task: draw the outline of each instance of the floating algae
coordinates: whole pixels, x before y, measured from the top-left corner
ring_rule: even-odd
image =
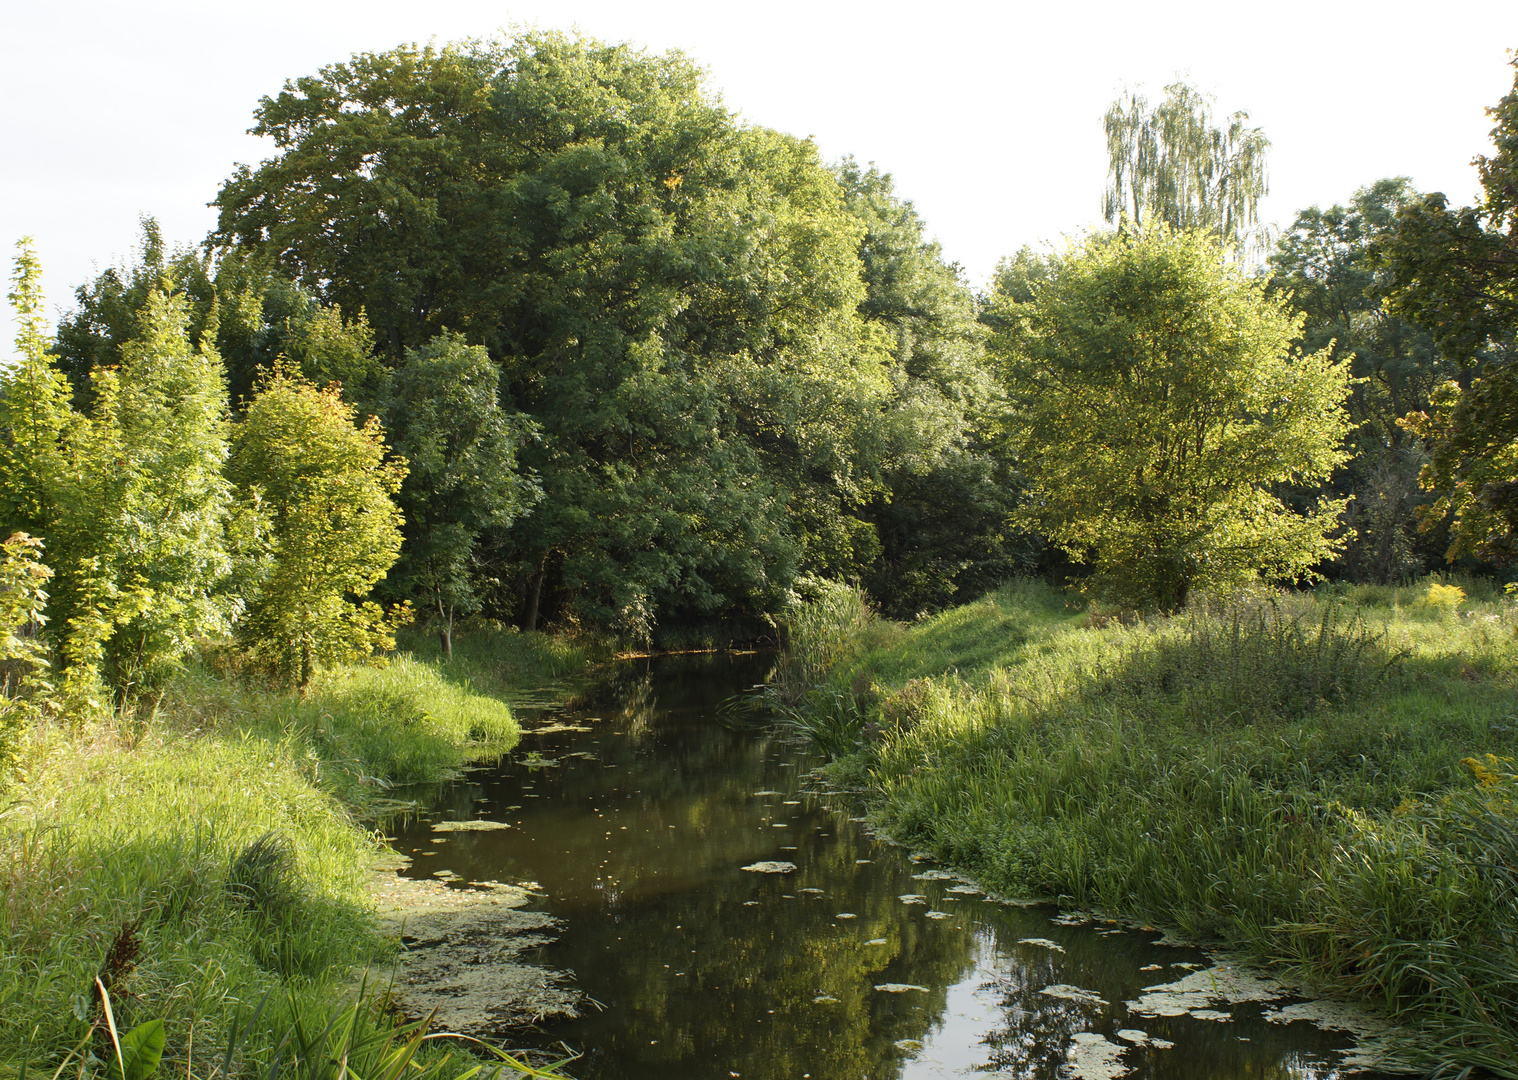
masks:
[[[793,873],[797,868],[794,863],[785,861],[760,861],[741,868],[745,871],[774,874]]]
[[[482,832],[504,830],[512,828],[510,824],[500,822],[484,820],[463,820],[461,821],[447,821],[437,822],[432,825],[432,831],[445,833],[458,832]]]
[[[395,997],[409,1015],[432,1014],[438,1028],[479,1036],[551,1017],[577,1017],[581,994],[565,985],[568,975],[523,961],[525,955],[552,940],[558,922],[546,913],[522,910],[533,899],[528,888],[480,882],[467,889],[451,888],[442,881],[411,879],[380,870],[370,882],[382,928],[406,944],[395,981]]]
[[[1105,1006],[1108,1002],[1092,991],[1066,984],[1053,984],[1042,989],[1040,993],[1047,996],[1084,1004],[1089,1004]]]
[[[903,993],[915,991],[927,993],[929,988],[914,984],[892,983],[876,984],[874,987],[875,991],[890,993]]]
[[[1035,937],[1024,938],[1019,940],[1018,944],[1032,945],[1048,949],[1052,951],[1062,953],[1066,952],[1064,947],[1053,941],[1045,938]]]
[[[1126,1047],[1108,1040],[1102,1035],[1089,1032],[1080,1032],[1072,1035],[1072,1041],[1067,1053],[1069,1063],[1068,1070],[1070,1076],[1079,1080],[1114,1080],[1132,1071],[1118,1062]]]

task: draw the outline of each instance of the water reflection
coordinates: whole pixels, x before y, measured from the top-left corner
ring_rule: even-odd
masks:
[[[720,702],[766,675],[765,657],[706,656],[624,664],[586,707],[565,714],[528,716],[528,732],[511,760],[440,792],[435,820],[483,818],[510,823],[508,831],[435,834],[424,820],[400,830],[396,846],[415,856],[414,875],[535,883],[543,908],[564,921],[563,936],[541,950],[541,963],[573,972],[580,989],[601,1006],[577,1020],[547,1023],[533,1036],[545,1046],[561,1040],[586,1054],[571,1070],[579,1078],[729,1077],[840,1080],[992,1075],[1050,1078],[1063,1074],[1074,1035],[1090,1031],[1123,1043],[1118,1065],[1140,1078],[1332,1077],[1344,1039],[1307,1026],[1267,1024],[1258,1005],[1235,1006],[1230,1021],[1130,1016],[1123,1004],[1148,986],[1178,977],[1205,959],[1195,951],[1152,944],[1159,935],[1098,923],[1061,925],[1055,911],[997,904],[864,834],[845,797],[810,790],[808,755],[770,731],[736,728],[719,720]],[[794,873],[769,875],[742,869],[763,860],[792,862]],[[1120,1029],[1132,1038],[1160,1040],[1138,1047],[1117,1039]],[[1080,992],[1063,998],[1044,992],[1062,984]]]

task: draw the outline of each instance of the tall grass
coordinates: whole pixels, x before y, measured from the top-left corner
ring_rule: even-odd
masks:
[[[1482,1065],[1505,1077],[1518,1073],[1518,788],[1509,758],[1518,757],[1514,691],[1518,657],[1518,610],[1497,595],[1444,606],[1417,603],[1422,590],[1284,596],[1124,625],[1079,614],[1053,591],[1024,584],[911,628],[883,649],[833,651],[848,658],[819,684],[829,694],[847,688],[859,704],[854,770],[868,773],[890,830],[1007,890],[1103,907],[1231,942],[1265,961],[1282,962],[1347,994],[1373,998],[1432,1033],[1407,1050],[1426,1065]]]
[[[350,1054],[348,1080],[404,1073],[414,1076],[447,1055],[419,1029],[399,1028],[356,999],[350,971],[369,964],[382,971],[395,960],[394,946],[378,934],[367,889],[369,868],[383,846],[363,820],[401,784],[443,779],[472,757],[499,754],[514,745],[519,731],[506,703],[478,692],[456,669],[473,662],[475,673],[507,683],[514,676],[502,665],[520,662],[525,679],[572,671],[583,655],[536,640],[490,667],[490,647],[459,638],[466,656],[451,669],[402,656],[384,664],[324,673],[303,696],[269,690],[205,668],[191,669],[170,686],[155,714],[125,716],[101,725],[79,726],[66,719],[35,725],[20,749],[11,784],[0,793],[0,1067],[53,1071],[67,1058],[88,1076],[106,1060],[100,980],[112,1001],[120,1030],[157,1018],[166,1022],[165,1070],[193,1076],[339,1075],[311,1055],[341,1031]],[[449,1071],[419,1074],[458,1076],[476,1065],[454,1052]],[[221,1073],[212,1068],[213,1054],[233,1048]]]
[[[792,610],[782,625],[787,647],[772,672],[765,691],[766,704],[792,728],[835,756],[853,749],[860,739],[867,702],[853,688],[834,684],[835,675],[868,650],[899,636],[899,627],[878,616],[859,587],[826,582],[815,583],[815,597]]]

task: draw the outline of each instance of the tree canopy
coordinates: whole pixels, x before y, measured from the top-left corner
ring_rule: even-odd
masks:
[[[1014,324],[1003,360],[1012,397],[1008,428],[1017,471],[1026,486],[1016,517],[1095,570],[1087,585],[1098,595],[1127,605],[1182,608],[1193,589],[1227,589],[1253,577],[1296,578],[1330,555],[1343,500],[1327,500],[1303,514],[1291,512],[1272,490],[1277,483],[1325,479],[1347,456],[1341,445],[1349,425],[1341,407],[1348,390],[1348,370],[1321,352],[1302,356],[1291,347],[1301,322],[1225,261],[1222,247],[1210,233],[1151,228],[1141,233],[1095,237],[1052,260],[1047,281],[1031,286],[1032,299],[1008,312]]]
[[[1184,82],[1167,85],[1165,99],[1151,110],[1146,98],[1131,91],[1111,105],[1104,119],[1109,161],[1108,183],[1103,199],[1103,214],[1109,223],[1125,222],[1137,229],[1161,222],[1177,229],[1213,229],[1230,248],[1243,251],[1258,245],[1258,203],[1267,190],[1265,155],[1270,143],[1259,127],[1248,127],[1249,113],[1239,110],[1228,118],[1226,128],[1213,124],[1211,98]]]
[[[1485,197],[1474,206],[1451,211],[1443,194],[1437,192],[1401,209],[1395,233],[1382,245],[1391,311],[1427,327],[1442,353],[1465,370],[1436,390],[1430,411],[1413,411],[1405,422],[1429,444],[1430,460],[1422,480],[1437,495],[1428,515],[1430,523],[1448,519],[1451,524],[1450,560],[1469,553],[1504,564],[1518,558],[1518,76],[1513,89],[1488,113],[1497,121],[1492,133],[1496,153],[1476,159]]]
[[[504,404],[533,418],[541,435],[520,454],[544,492],[530,520],[492,543],[493,559],[533,625],[540,596],[574,616],[645,631],[656,610],[699,612],[773,605],[799,571],[850,572],[874,552],[873,529],[852,512],[878,488],[884,459],[897,450],[877,424],[895,396],[888,339],[865,325],[859,244],[865,230],[811,143],[738,123],[706,90],[699,69],[678,54],[659,56],[551,33],[529,33],[510,40],[362,55],[294,82],[259,106],[257,132],[273,137],[280,153],[257,169],[242,168],[222,189],[217,243],[267,257],[327,302],[366,312],[393,364],[446,328],[487,349],[499,368]]]

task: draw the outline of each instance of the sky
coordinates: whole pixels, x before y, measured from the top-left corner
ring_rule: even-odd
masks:
[[[1508,50],[1518,47],[1518,1],[1450,0],[1440,5],[1324,0],[1256,5],[1176,2],[1114,3],[780,0],[763,5],[679,0],[573,0],[488,3],[471,0],[261,0],[259,4],[0,0],[0,236],[7,258],[21,235],[35,238],[51,309],[65,310],[77,285],[132,256],[143,214],[158,218],[170,242],[198,243],[215,223],[209,203],[237,162],[258,163],[272,147],[246,134],[259,98],[352,53],[486,36],[517,26],[560,28],[653,51],[680,50],[707,69],[713,89],[747,122],[813,138],[828,161],[849,155],[893,173],[899,195],[912,200],[946,254],[977,286],[1022,245],[1055,245],[1098,225],[1106,165],[1101,115],[1122,90],[1137,87],[1156,101],[1178,76],[1214,95],[1219,114],[1245,109],[1272,141],[1263,219],[1288,226],[1298,208],[1346,201],[1356,189],[1384,176],[1407,175],[1420,190],[1442,190],[1457,204],[1472,202],[1479,185],[1470,159],[1490,149],[1485,111],[1514,86]]]

